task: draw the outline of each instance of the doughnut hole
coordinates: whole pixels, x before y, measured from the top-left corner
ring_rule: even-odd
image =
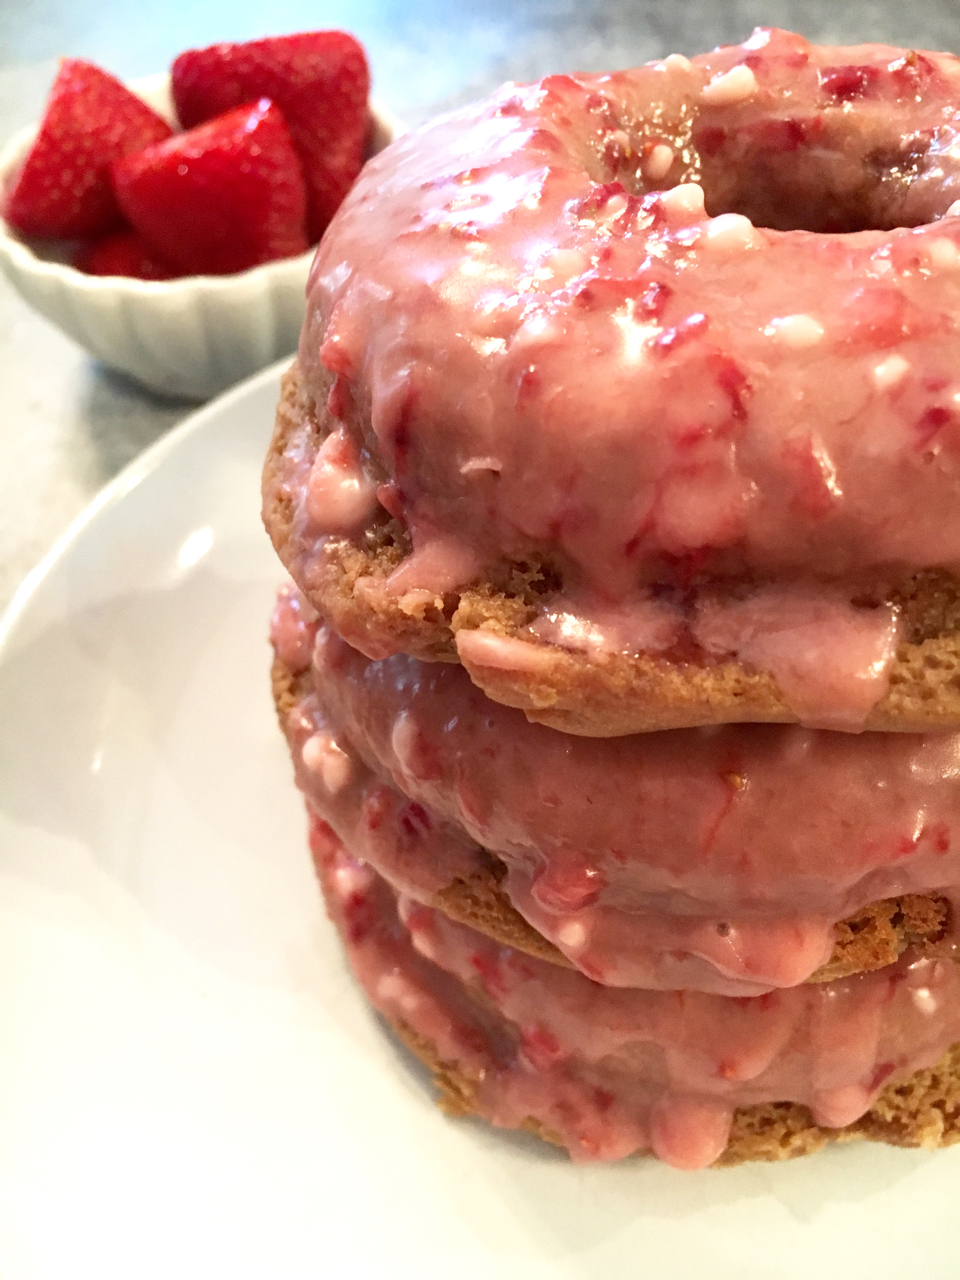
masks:
[[[908,133],[892,131],[888,123],[869,117],[859,132],[850,118],[831,112],[802,117],[754,119],[723,128],[702,117],[693,136],[699,154],[706,207],[709,214],[740,213],[755,225],[778,230],[802,230],[824,233],[845,233],[921,225],[943,216],[955,196],[955,185],[942,170],[956,166],[927,130]]]
[[[746,216],[755,227],[823,233],[846,233],[921,225],[939,220],[960,196],[960,129],[902,129],[906,122],[868,116],[859,129],[855,118],[833,111],[791,117],[761,116],[755,109],[742,111],[734,122],[727,111],[722,125],[716,120],[720,112],[702,111],[689,133],[677,126],[651,140],[641,128],[629,136],[625,127],[615,131],[618,146],[605,149],[606,166],[585,165],[596,182],[619,181],[628,193],[641,195],[695,181],[703,187],[706,211],[712,217],[732,213]]]
[[[888,61],[890,51],[878,47],[871,63],[839,66],[815,66],[806,41],[786,33],[773,33],[767,44],[743,59],[753,88],[734,101],[705,99],[702,85],[690,83],[686,72],[678,71],[656,112],[651,114],[618,77],[610,77],[609,94],[599,108],[599,94],[587,99],[592,120],[599,125],[604,143],[585,166],[596,182],[620,181],[629,194],[640,195],[694,181],[702,185],[708,215],[742,214],[759,227],[827,233],[846,233],[920,225],[940,219],[960,196],[960,112],[957,108],[956,87],[931,57],[911,52]]]
[[[747,216],[756,225],[778,230],[845,233],[919,225],[940,219],[960,193],[960,166],[955,86],[934,58],[911,51],[904,54],[879,47],[855,65],[816,65],[805,42],[785,33],[772,33],[747,59],[762,90],[735,109],[702,107],[693,126],[691,140],[698,154],[707,211],[712,215],[733,212]]]

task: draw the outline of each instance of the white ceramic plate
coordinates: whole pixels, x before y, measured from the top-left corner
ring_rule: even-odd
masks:
[[[955,1279],[960,1272],[960,1149],[931,1154],[852,1144],[791,1165],[681,1174],[649,1161],[579,1169],[538,1143],[441,1117],[422,1073],[367,1010],[348,976],[311,876],[303,820],[268,694],[266,620],[280,569],[259,524],[258,480],[280,376],[273,368],[196,414],[116,479],[18,595],[0,638],[0,1275],[5,1280],[145,1280],[149,1277],[412,1278],[419,1280],[698,1280]]]

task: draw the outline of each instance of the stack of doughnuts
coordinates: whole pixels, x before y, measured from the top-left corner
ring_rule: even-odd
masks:
[[[431,122],[371,161],[322,240],[313,269],[298,360],[286,378],[264,477],[264,521],[294,584],[281,589],[272,624],[274,697],[310,816],[310,844],[331,916],[368,998],[433,1071],[446,1109],[533,1131],[585,1161],[649,1152],[679,1168],[799,1155],[840,1137],[935,1147],[960,1139],[960,972],[954,919],[960,899],[960,299],[960,59],[887,47],[819,48],[788,32],[759,29],[742,45],[607,75],[552,76]]]

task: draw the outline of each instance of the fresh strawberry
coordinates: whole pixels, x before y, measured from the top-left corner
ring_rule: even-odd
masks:
[[[305,231],[306,195],[300,163],[280,111],[265,98],[116,162],[112,169],[115,192],[122,211],[155,252],[175,266],[183,274],[227,274],[304,251],[308,247]]]
[[[75,254],[71,263],[81,271],[92,275],[133,277],[145,280],[167,280],[176,277],[179,273],[176,269],[162,261],[136,231],[120,231],[82,245]]]
[[[66,238],[102,235],[122,223],[109,181],[109,164],[114,160],[171,136],[170,125],[113,77],[79,58],[62,60],[37,136],[5,201],[4,218],[21,234],[32,237]]]
[[[308,193],[308,235],[316,242],[360,171],[368,125],[369,73],[363,47],[350,35],[337,31],[318,31],[241,43],[223,43],[181,54],[172,66],[172,92],[181,124],[187,129],[245,102],[267,96],[282,110],[302,161]]]

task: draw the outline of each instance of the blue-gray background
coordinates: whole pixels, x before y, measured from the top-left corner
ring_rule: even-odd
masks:
[[[786,26],[822,43],[879,42],[960,51],[960,0],[623,0],[288,0],[0,0],[0,139],[37,117],[60,55],[84,56],[125,79],[161,70],[185,47],[307,28],[342,27],[357,33],[369,50],[377,98],[411,124],[451,105],[484,94],[506,79],[531,79],[552,71],[610,69],[677,52],[690,53],[744,38],[757,23]],[[19,580],[65,526],[124,463],[189,411],[190,406],[158,400],[97,367],[71,342],[28,309],[0,279],[0,610]]]
[[[412,121],[444,104],[485,92],[504,79],[532,78],[553,70],[604,69],[661,56],[672,51],[690,53],[744,37],[757,24],[786,26],[820,42],[849,43],[871,40],[922,47],[953,48],[960,37],[960,4],[950,0],[638,0],[394,0],[161,0],[2,0],[0,7],[0,64],[37,63],[66,53],[92,58],[122,76],[140,75],[164,67],[183,47],[308,27],[339,26],[355,32],[367,45],[375,72],[377,94]]]

